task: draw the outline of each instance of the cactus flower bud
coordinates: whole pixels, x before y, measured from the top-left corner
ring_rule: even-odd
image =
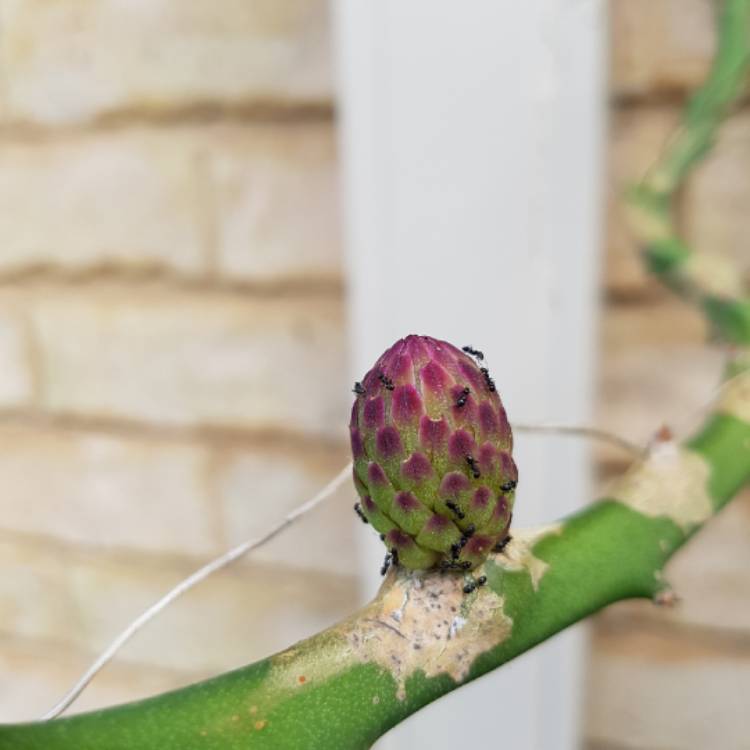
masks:
[[[362,501],[357,511],[380,533],[388,550],[394,554],[394,560],[409,569],[445,568],[469,571],[483,562],[491,550],[508,536],[518,472],[512,457],[512,434],[504,408],[487,369],[451,344],[425,336],[410,335],[391,346],[356,386],[350,425],[355,485]],[[482,354],[467,347],[479,360]]]

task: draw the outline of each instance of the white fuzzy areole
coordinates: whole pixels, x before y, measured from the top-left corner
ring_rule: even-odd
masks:
[[[352,653],[359,661],[376,663],[393,675],[398,685],[397,696],[402,701],[406,696],[405,687],[407,679],[420,669],[428,678],[446,673],[458,682],[465,679],[476,657],[496,646],[510,635],[513,621],[503,612],[504,599],[486,586],[469,595],[463,593],[464,577],[440,572],[414,573],[401,571],[390,574],[379,597],[359,616],[345,635]],[[476,570],[473,576],[479,576],[482,571]]]
[[[559,535],[563,529],[563,524],[557,523],[520,531],[514,534],[512,541],[508,544],[502,554],[492,558],[496,564],[506,570],[515,572],[525,570],[529,573],[534,590],[538,590],[539,583],[549,567],[549,564],[533,555],[532,549],[541,539],[552,534]]]
[[[648,517],[666,517],[673,521],[686,533],[713,515],[713,506],[707,490],[711,469],[707,461],[697,453],[683,448],[673,441],[660,441],[655,444],[645,459],[637,463],[611,485],[608,495]]]
[[[718,410],[722,413],[730,415],[750,423],[750,370],[733,377],[726,385],[719,402]]]

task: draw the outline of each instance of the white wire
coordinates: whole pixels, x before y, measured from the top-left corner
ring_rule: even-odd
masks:
[[[612,444],[628,452],[636,457],[642,456],[644,451],[641,447],[621,436],[603,429],[592,426],[550,423],[533,424],[529,423],[519,423],[513,422],[512,429],[519,432],[559,434],[588,437]]]
[[[312,498],[296,508],[274,527],[261,537],[243,542],[206,564],[178,584],[128,625],[109,645],[92,664],[89,668],[59,702],[43,715],[42,720],[52,719],[63,713],[80,695],[98,673],[133,636],[151,620],[176,599],[215,572],[229,565],[247,553],[269,542],[301,516],[310,511],[329,497],[351,476],[352,466],[350,462],[345,468]]]

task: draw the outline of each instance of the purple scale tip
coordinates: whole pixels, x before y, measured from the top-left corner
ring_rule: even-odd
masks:
[[[486,437],[493,437],[497,435],[499,431],[499,422],[497,414],[490,401],[485,401],[480,404],[479,411],[479,420],[482,433]]]
[[[402,511],[409,512],[418,510],[423,507],[414,495],[410,492],[399,492],[395,498],[395,502]]]
[[[472,508],[478,509],[482,509],[486,508],[490,501],[492,496],[492,494],[489,488],[485,486],[480,486],[474,493],[471,504]]]
[[[387,426],[378,430],[376,437],[376,447],[378,452],[382,458],[387,459],[393,458],[402,452],[402,445],[399,433],[395,427]]]
[[[460,493],[464,492],[470,488],[470,483],[467,477],[463,474],[459,472],[449,472],[444,476],[440,486],[440,497],[456,498]]]
[[[452,523],[449,519],[439,514],[433,514],[428,520],[425,525],[425,531],[430,532],[439,533],[450,527]]]
[[[448,424],[444,418],[435,420],[423,415],[420,421],[420,440],[423,447],[428,450],[434,453],[442,450],[445,444],[448,432]]]
[[[405,548],[413,544],[414,544],[413,539],[407,534],[399,529],[391,529],[386,535],[386,542],[389,547],[395,547],[398,549]]]
[[[433,473],[432,465],[424,454],[416,452],[409,457],[402,465],[402,473],[404,477],[416,483],[423,481]]]
[[[371,462],[368,466],[367,475],[369,482],[374,485],[383,486],[388,484],[388,480],[386,475],[381,466],[375,462]]]
[[[491,549],[494,543],[494,539],[492,537],[476,534],[470,538],[464,549],[465,553],[470,556],[474,556],[483,557],[487,555]]]
[[[447,372],[436,361],[431,361],[421,369],[420,375],[423,387],[432,392],[438,394],[442,394],[448,386],[450,382],[450,378]]]
[[[377,506],[369,495],[364,495],[361,499],[362,504],[366,512],[373,514],[379,510]]]
[[[366,401],[363,412],[363,419],[364,427],[369,430],[374,430],[383,426],[385,419],[385,412],[383,399],[380,395]]]
[[[403,385],[395,388],[392,399],[392,411],[394,420],[400,424],[409,424],[415,421],[419,417],[422,412],[422,401],[416,389],[413,385]]]
[[[350,430],[350,437],[352,454],[355,461],[360,459],[365,456],[364,446],[359,428],[353,427]]]
[[[454,461],[463,462],[468,455],[474,455],[475,451],[475,441],[471,434],[465,430],[461,429],[454,432],[449,439],[449,454]]]

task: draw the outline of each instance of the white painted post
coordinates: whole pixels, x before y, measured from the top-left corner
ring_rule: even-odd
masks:
[[[346,232],[353,376],[359,376],[391,342],[408,333],[423,333],[484,349],[511,420],[588,422],[592,397],[604,110],[604,0],[473,0],[462,4],[437,0],[334,0]],[[378,744],[378,748],[449,750],[498,735],[498,741],[525,750],[573,750],[578,744],[582,631],[566,633],[502,669],[440,700],[397,728]],[[514,525],[546,522],[575,508],[588,496],[587,446],[564,439],[517,436],[516,457],[521,472]],[[374,537],[362,554],[367,595],[374,591],[382,549]]]

